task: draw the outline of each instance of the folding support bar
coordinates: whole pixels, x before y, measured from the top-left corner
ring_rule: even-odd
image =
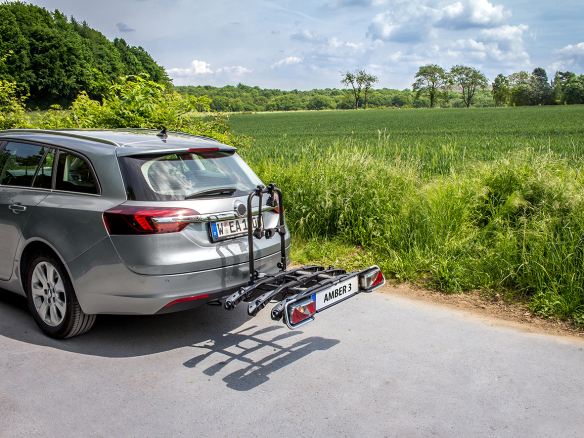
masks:
[[[268,200],[269,207],[275,207],[276,197],[277,194],[277,203],[279,215],[278,225],[273,228],[265,229],[263,226],[263,218],[261,212],[258,216],[258,226],[254,229],[250,226],[248,227],[249,275],[249,285],[254,284],[260,274],[255,271],[254,249],[253,242],[254,237],[260,240],[262,237],[271,238],[276,234],[280,234],[281,246],[281,258],[278,267],[283,271],[286,267],[286,259],[285,228],[283,202],[283,197],[281,192],[274,183],[270,183],[267,188],[262,185],[258,185],[256,189],[249,194],[247,204],[247,214],[248,224],[253,224],[252,202],[254,197],[258,197],[260,209],[262,205],[263,194],[267,194],[271,197]]]

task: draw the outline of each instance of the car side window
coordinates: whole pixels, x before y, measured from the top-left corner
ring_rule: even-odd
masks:
[[[55,150],[49,150],[44,159],[43,162],[39,168],[36,176],[33,183],[33,187],[51,189],[52,183],[53,165],[55,157]]]
[[[98,186],[90,166],[84,159],[77,155],[64,151],[59,151],[58,158],[56,178],[55,189],[65,191],[89,194],[98,194]]]
[[[8,142],[5,147],[0,156],[0,185],[6,185],[30,187],[40,162],[45,154],[46,148],[41,146],[24,143],[14,142]]]

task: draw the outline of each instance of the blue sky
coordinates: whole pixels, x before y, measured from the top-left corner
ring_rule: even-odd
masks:
[[[240,82],[247,85],[285,89],[341,88],[339,71],[362,67],[380,77],[378,87],[410,88],[419,66],[433,62],[447,69],[456,64],[471,65],[483,71],[491,81],[499,73],[508,74],[521,70],[531,71],[536,67],[544,67],[551,78],[557,69],[584,73],[584,1],[496,0],[294,0],[216,0],[212,2],[195,0],[37,0],[32,3],[73,16],[80,21],[84,20],[110,38],[123,37],[129,44],[142,46],[166,69],[176,85],[235,85]]]

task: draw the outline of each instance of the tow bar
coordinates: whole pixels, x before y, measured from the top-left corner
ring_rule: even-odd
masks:
[[[285,233],[285,225],[282,192],[272,183],[267,186],[259,185],[250,194],[247,201],[247,224],[253,224],[252,201],[257,196],[261,207],[264,194],[268,196],[267,207],[276,207],[279,215],[278,225],[273,228],[264,228],[261,211],[258,214],[257,227],[248,226],[249,264],[250,277],[247,286],[241,288],[225,300],[225,310],[233,310],[241,301],[248,302],[248,315],[254,316],[271,302],[277,302],[271,310],[271,318],[275,321],[283,320],[291,330],[314,320],[315,315],[362,292],[370,292],[384,285],[385,279],[379,267],[375,265],[360,271],[347,272],[342,269],[312,265],[286,270]],[[281,258],[277,265],[280,271],[274,274],[260,273],[254,269],[254,239],[270,239],[276,235],[280,235],[280,244]]]

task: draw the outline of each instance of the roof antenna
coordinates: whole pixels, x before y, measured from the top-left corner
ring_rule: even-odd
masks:
[[[163,126],[162,129],[162,131],[157,134],[157,137],[160,137],[162,139],[166,139],[168,136],[167,132],[167,128]]]

